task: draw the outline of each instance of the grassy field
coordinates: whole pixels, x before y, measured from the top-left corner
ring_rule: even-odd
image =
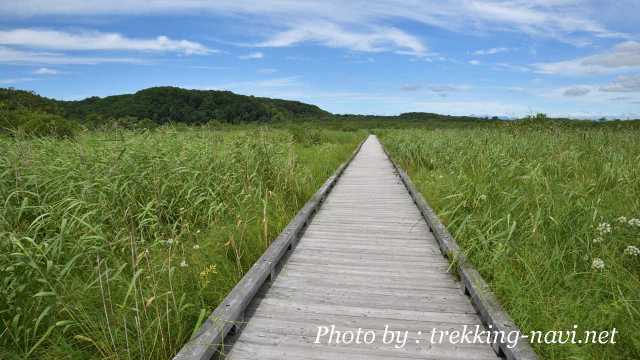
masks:
[[[281,123],[265,128],[255,125],[197,127],[167,126],[150,131],[86,131],[74,139],[0,137],[0,359],[170,359],[298,210],[365,136],[364,128],[376,128],[387,149],[409,174],[494,290],[508,312],[523,330],[570,330],[575,323],[582,330],[609,330],[614,327],[620,332],[616,345],[534,345],[545,359],[640,359],[640,256],[633,255],[640,244],[640,129],[626,126],[518,123],[437,124],[436,122],[361,121],[305,124]]]
[[[545,359],[639,359],[640,354],[640,258],[634,249],[640,247],[640,166],[640,131],[610,127],[585,129],[575,128],[523,126],[514,123],[496,127],[435,130],[387,130],[381,132],[382,141],[395,160],[407,171],[418,188],[436,210],[476,267],[491,285],[504,307],[523,330],[570,330],[575,323],[582,330],[609,330],[614,327],[620,332],[616,345],[533,345]]]
[[[265,130],[254,125],[223,130],[167,127],[149,132],[88,132],[73,140],[0,138],[0,353],[1,359],[168,359],[175,353],[319,186],[352,152],[365,133],[300,129]]]

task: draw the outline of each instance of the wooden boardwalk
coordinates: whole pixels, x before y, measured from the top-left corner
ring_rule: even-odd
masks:
[[[429,340],[431,329],[446,330],[462,330],[464,325],[473,326],[482,322],[460,285],[448,271],[449,262],[443,257],[432,233],[375,136],[370,136],[342,175],[284,264],[278,276],[255,297],[245,312],[245,325],[224,351],[227,359],[494,359],[498,356],[488,344],[432,344]],[[373,344],[327,344],[328,336],[323,337],[320,344],[315,344],[318,327],[335,325],[336,330],[374,329],[378,336]],[[390,330],[409,330],[405,346],[399,349],[392,344],[383,344],[380,338],[387,324]]]

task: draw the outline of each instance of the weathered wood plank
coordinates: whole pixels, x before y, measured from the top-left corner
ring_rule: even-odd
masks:
[[[400,354],[396,351],[382,351],[378,349],[362,349],[317,347],[317,350],[311,349],[307,346],[295,345],[290,345],[285,348],[277,346],[277,344],[261,342],[262,343],[255,343],[247,341],[240,341],[238,347],[234,348],[227,358],[230,359],[265,359],[280,360],[288,358],[300,360],[334,360],[338,359],[361,360],[386,360],[394,358],[401,359],[432,360],[449,360],[472,359],[476,360],[495,359],[489,355],[485,356],[462,357],[454,355],[450,356],[438,353],[434,354],[427,353],[418,355]]]
[[[384,344],[378,341],[368,345],[346,344],[334,345],[314,344],[315,337],[311,334],[303,332],[304,326],[293,329],[301,335],[288,334],[290,329],[283,327],[277,327],[272,323],[264,323],[256,320],[256,326],[246,330],[244,338],[238,341],[257,344],[271,345],[272,349],[282,351],[282,359],[291,358],[298,359],[290,353],[293,344],[304,349],[303,356],[309,356],[334,348],[340,356],[333,359],[351,359],[351,350],[357,353],[362,351],[376,355],[385,355],[387,359],[399,358],[422,359],[428,358],[437,359],[495,359],[495,353],[487,346],[467,346],[442,343],[434,345],[428,344],[424,341],[416,344],[416,337],[408,338],[407,344],[400,348],[395,348],[393,344]],[[242,357],[234,357],[233,349],[228,358],[234,359]],[[259,353],[257,358],[261,358]]]
[[[371,292],[367,293],[360,291],[331,291],[327,289],[323,291],[307,289],[301,292],[299,288],[294,288],[275,286],[270,289],[269,298],[308,303],[309,304],[331,304],[349,306],[373,306],[381,308],[390,307],[401,310],[411,310],[420,309],[424,311],[432,311],[468,314],[476,314],[475,310],[469,302],[458,294],[451,296],[434,295],[430,296],[420,295],[405,295],[401,299],[392,294],[382,294]]]
[[[415,330],[424,325],[424,331],[437,327],[461,330],[460,326],[482,324],[476,311],[449,270],[451,266],[442,255],[434,236],[375,137],[370,137],[346,170],[300,239],[275,281],[256,296],[246,325],[231,347],[228,359],[276,358],[281,359],[391,358],[450,359],[475,358],[496,358],[495,352],[486,344],[464,346],[448,343],[417,346],[415,342],[400,350],[380,344],[356,347],[312,344],[313,327],[330,321],[346,326],[384,329],[385,322]]]
[[[476,305],[489,290],[472,267],[466,265],[459,270],[463,283],[458,282],[450,271],[452,267],[442,254],[460,254],[454,241],[448,234],[435,215],[407,184],[408,179],[400,170],[400,176],[375,137],[370,136],[347,167],[339,170],[331,185],[296,217],[303,225],[285,232],[290,241],[270,248],[268,262],[256,262],[257,280],[238,285],[238,295],[250,300],[239,303],[235,307],[243,309],[242,313],[234,314],[236,321],[246,315],[246,324],[224,348],[226,359],[496,359],[499,346],[494,349],[488,344],[427,343],[426,336],[434,328],[441,330],[462,330],[462,326],[483,326],[483,318],[506,325],[506,320],[489,308]],[[332,325],[353,330],[360,328],[382,330],[387,325],[412,332],[405,347],[398,348],[380,343],[354,345],[314,344],[317,326]],[[206,345],[206,341],[224,340],[224,335],[217,338],[209,333],[198,346],[206,348],[208,356],[216,346]],[[279,270],[273,282],[264,284],[263,274],[272,272]],[[184,357],[188,359],[203,360],[207,357]],[[470,292],[471,299],[464,294],[465,287]],[[420,345],[420,336],[424,336],[425,342]]]

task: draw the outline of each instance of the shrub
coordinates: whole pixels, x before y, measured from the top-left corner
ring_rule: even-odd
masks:
[[[35,112],[25,112],[25,114],[19,123],[19,133],[27,136],[42,137],[71,138],[75,136],[79,128],[77,124],[73,123],[58,115]]]
[[[292,137],[293,142],[305,146],[311,146],[320,145],[324,143],[328,142],[328,138],[327,134],[323,130],[312,128],[308,126],[295,125],[290,127],[289,131]]]
[[[70,138],[75,136],[80,127],[76,124],[58,115],[34,111],[22,110],[10,110],[0,109],[0,131],[15,135],[42,137]]]

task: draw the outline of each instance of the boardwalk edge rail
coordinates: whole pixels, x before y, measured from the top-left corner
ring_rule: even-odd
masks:
[[[441,251],[451,262],[455,267],[464,287],[465,293],[469,296],[481,319],[487,326],[491,325],[493,331],[502,331],[506,334],[512,331],[517,331],[521,333],[517,326],[502,308],[489,286],[479,273],[467,259],[454,238],[442,223],[435,212],[428,204],[422,195],[415,187],[408,175],[396,163],[384,147],[384,151],[391,162],[414,202],[433,233],[439,245]],[[499,342],[492,344],[494,351],[509,360],[539,360],[528,341],[518,341],[516,345],[509,349],[507,342]]]
[[[341,164],[333,174],[301,209],[249,270],[211,314],[196,333],[180,350],[173,360],[209,360],[217,352],[219,347],[224,345],[224,340],[230,332],[234,332],[238,330],[244,320],[244,314],[245,310],[260,289],[269,279],[273,280],[277,275],[280,263],[286,253],[293,248],[304,232],[307,226],[344,171],[359,152],[366,138],[359,143],[347,161]]]

